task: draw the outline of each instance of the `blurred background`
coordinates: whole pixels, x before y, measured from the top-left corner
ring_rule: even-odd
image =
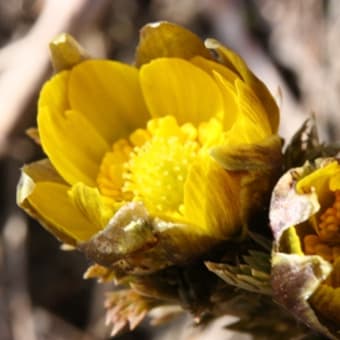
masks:
[[[340,2],[335,0],[84,0],[0,0],[0,180],[2,189],[0,195],[0,340],[51,340],[68,339],[101,340],[110,338],[110,327],[104,327],[105,318],[103,304],[105,292],[113,288],[109,285],[96,285],[94,281],[86,281],[81,278],[89,264],[84,257],[76,252],[60,251],[60,244],[37,224],[26,216],[16,207],[15,192],[21,165],[43,157],[40,149],[25,134],[25,130],[36,125],[36,104],[41,84],[53,73],[49,63],[48,42],[59,32],[68,32],[74,35],[93,57],[118,59],[127,62],[133,62],[140,27],[150,21],[167,20],[182,24],[204,38],[214,37],[235,50],[244,58],[256,74],[267,84],[281,108],[281,135],[287,141],[312,112],[316,117],[320,136],[323,141],[335,141],[340,139],[339,109],[340,105]],[[224,331],[225,320],[219,320],[204,332],[190,327],[190,319],[184,318],[154,331],[145,323],[133,333],[121,335],[116,339],[241,339],[241,335]]]

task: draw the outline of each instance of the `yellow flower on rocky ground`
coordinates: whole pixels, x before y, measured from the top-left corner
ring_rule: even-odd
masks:
[[[175,263],[183,263],[207,251],[219,242],[233,238],[242,238],[250,212],[261,205],[267,196],[280,165],[281,155],[281,142],[277,134],[279,118],[278,108],[266,87],[251,72],[241,58],[215,41],[209,40],[206,45],[193,33],[176,25],[164,22],[144,26],[136,54],[136,67],[116,61],[82,59],[75,42],[64,36],[52,43],[52,55],[59,72],[46,82],[41,91],[38,106],[38,130],[42,147],[48,159],[24,166],[18,190],[18,203],[30,214],[41,221],[46,228],[62,241],[82,249],[97,262],[124,272],[144,272],[153,271]]]
[[[293,169],[281,179],[274,190],[271,211],[271,219],[275,240],[274,252],[272,264],[273,268],[273,288],[278,301],[287,307],[299,318],[312,327],[330,337],[339,332],[340,312],[340,166],[339,159],[318,160],[315,168],[308,164],[300,168]]]

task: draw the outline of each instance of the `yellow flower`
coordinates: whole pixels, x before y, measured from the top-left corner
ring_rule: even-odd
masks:
[[[18,202],[29,213],[40,220],[50,232],[64,242],[80,247],[97,262],[119,268],[124,271],[155,270],[174,263],[182,263],[205,252],[219,242],[244,235],[247,219],[254,206],[261,206],[280,166],[281,144],[277,131],[279,118],[277,106],[267,89],[250,71],[241,58],[215,41],[209,40],[206,44],[219,56],[215,60],[212,53],[197,36],[183,28],[169,23],[156,23],[143,27],[136,55],[136,67],[110,60],[85,60],[74,54],[74,40],[70,47],[62,38],[53,43],[54,64],[64,69],[47,81],[41,91],[38,106],[38,130],[42,147],[48,158],[24,167],[18,191]]]
[[[271,214],[272,226],[276,242],[275,243],[273,261],[273,288],[278,300],[294,313],[299,318],[315,329],[331,337],[339,331],[340,313],[340,164],[338,159],[318,160],[316,168],[308,164],[301,168],[293,169],[282,178],[275,189],[272,201]]]

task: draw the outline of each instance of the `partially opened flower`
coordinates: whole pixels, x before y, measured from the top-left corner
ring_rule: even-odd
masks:
[[[317,161],[315,166],[308,164],[300,168],[293,169],[283,176],[274,190],[271,208],[271,222],[275,239],[272,264],[273,288],[276,299],[306,324],[330,337],[334,337],[339,332],[340,312],[340,166],[339,159],[327,159]]]
[[[183,263],[202,254],[221,241],[244,236],[248,218],[253,210],[259,208],[266,198],[280,166],[281,152],[280,138],[276,135],[278,126],[278,109],[268,90],[249,70],[241,58],[215,41],[208,41],[208,46],[219,56],[216,60],[208,48],[190,31],[170,23],[149,24],[143,29],[136,55],[136,66],[127,65],[117,61],[72,59],[72,48],[60,39],[53,44],[53,53],[59,72],[46,82],[41,91],[38,106],[38,130],[42,147],[48,159],[24,166],[18,192],[18,203],[62,241],[80,248],[97,262],[122,272],[149,272],[174,264]]]

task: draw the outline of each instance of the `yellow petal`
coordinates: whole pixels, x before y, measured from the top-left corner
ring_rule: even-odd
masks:
[[[62,71],[54,76],[48,81],[44,85],[40,93],[38,104],[38,110],[42,107],[48,107],[52,111],[53,115],[61,115],[65,111],[69,109],[69,104],[67,90],[68,92],[68,84],[70,72],[68,71]]]
[[[96,185],[96,179],[102,157],[109,148],[108,144],[104,140],[82,115],[82,114],[76,111],[66,111],[63,116],[53,117],[47,109],[40,111],[40,122],[39,127],[41,134],[42,143],[44,150],[55,167],[62,176],[68,183],[73,184],[80,181],[92,186]]]
[[[223,140],[223,135],[224,129],[223,131],[224,126],[223,125],[219,119],[212,118],[207,122],[202,123],[199,125],[198,132],[198,139],[203,149],[207,150],[216,145],[222,144]]]
[[[304,255],[304,254],[300,238],[297,232],[296,228],[289,228],[283,233],[280,245],[280,250],[294,254],[301,255],[299,256]]]
[[[58,237],[60,237],[60,234],[77,241],[84,241],[89,239],[93,235],[100,230],[97,226],[91,223],[73,203],[68,194],[69,186],[51,182],[40,182],[35,184],[34,190],[28,198],[29,203],[42,219],[43,224],[47,225],[47,229]],[[54,232],[56,228],[58,233]],[[49,225],[53,226],[52,230]]]
[[[338,170],[335,175],[330,178],[330,180],[329,187],[331,191],[333,191],[340,190],[340,166],[338,166]]]
[[[265,107],[271,127],[273,133],[277,132],[279,124],[279,109],[276,103],[271,94],[267,88],[262,81],[257,78],[249,69],[243,59],[233,51],[222,45],[217,41],[213,39],[208,39],[205,43],[207,47],[215,50],[219,55],[221,62],[233,70],[240,75],[243,80],[250,86],[260,100],[263,106]]]
[[[233,83],[228,80],[219,73],[213,70],[213,75],[217,84],[221,90],[222,95],[223,93],[224,110],[222,118],[222,122],[224,131],[230,130],[234,124],[239,114],[239,108],[236,94],[235,93],[235,83],[236,79]]]
[[[37,219],[44,225],[46,229],[63,242],[74,245],[79,241],[88,240],[98,229],[84,217],[80,210],[75,207],[67,193],[70,188],[56,172],[48,160],[42,160],[25,166],[22,171],[22,175],[18,185],[17,198],[18,203],[28,214]]]
[[[201,157],[198,161],[191,166],[185,186],[184,190],[184,215],[193,224],[202,229],[205,234],[216,237],[218,239],[227,239],[231,237],[235,237],[235,234],[241,233],[240,206],[240,202],[238,197],[240,189],[240,178],[236,175],[231,175],[220,167],[216,162],[207,155]]]
[[[226,91],[225,87],[225,83],[229,83],[232,88],[235,81],[239,76],[231,70],[224,66],[216,62],[211,61],[201,57],[196,57],[190,60],[192,63],[209,73],[216,81],[221,91],[223,98],[224,105],[223,122],[223,126],[225,130],[229,130],[234,123],[237,115],[238,109],[234,94],[230,91]]]
[[[68,72],[61,72],[48,81],[42,89],[39,101],[38,126],[41,141],[43,149],[57,170],[65,180],[72,184],[81,181],[89,185],[95,185],[95,180],[101,159],[109,146],[80,112],[67,110],[68,106],[66,93],[69,74]]]
[[[216,72],[220,74],[225,80],[231,83],[232,83],[239,77],[238,73],[237,73],[223,65],[216,62],[199,56],[196,56],[190,60],[190,62],[202,69],[208,73],[212,76],[213,76],[214,72]]]
[[[69,192],[69,195],[75,205],[90,222],[95,225],[97,229],[101,229],[107,224],[109,220],[113,215],[113,211],[108,204],[105,204],[104,198],[100,194],[98,188],[92,188],[87,186],[82,183],[78,183],[72,187]]]
[[[312,296],[310,300],[312,305],[321,315],[330,320],[335,321],[338,325],[340,322],[340,287],[334,288],[325,284],[321,284]]]
[[[21,177],[17,187],[16,199],[19,206],[25,209],[26,207],[26,201],[27,197],[31,194],[34,189],[35,183],[40,181],[49,182],[53,182],[62,184],[66,185],[66,183],[60,176],[47,158],[24,166],[22,169]]]
[[[310,174],[299,180],[296,186],[297,193],[302,193],[309,192],[313,189],[315,189],[319,200],[323,206],[328,200],[328,199],[332,198],[332,193],[329,191],[337,188],[337,180],[339,177],[340,171],[340,167],[336,161],[332,161],[334,162],[329,163],[323,167],[318,169],[314,171]]]
[[[57,172],[51,163],[49,159],[44,159],[25,165],[22,169],[23,173],[24,173],[32,179],[32,181],[37,182],[54,182],[62,184],[67,184],[64,180]]]
[[[189,30],[175,24],[166,22],[156,22],[144,26],[140,33],[140,40],[136,50],[136,65],[140,66],[156,58],[165,57],[176,57],[185,59],[189,59],[197,55],[200,55],[206,58],[210,58],[211,56],[209,50],[204,45],[201,39]]]
[[[38,118],[38,127],[43,149],[51,161],[54,166],[64,179],[71,184],[81,181],[89,185],[95,185],[95,179],[97,175],[100,162],[105,152],[110,147],[84,116],[82,113],[72,110],[67,110],[66,90],[69,73],[63,72],[58,74],[45,84],[40,96]]]
[[[151,117],[174,116],[179,124],[190,122],[196,125],[202,121],[206,121],[215,116],[221,116],[223,113],[223,100],[219,88],[212,78],[205,72],[185,60],[174,58],[161,58],[153,61],[141,68],[140,75],[142,89]]]
[[[138,77],[138,70],[134,67],[117,62],[111,61],[90,60],[82,63],[73,68],[70,75],[69,86],[69,99],[71,108],[81,112],[85,115],[88,120],[95,128],[110,144],[120,138],[127,136],[138,127],[144,127],[146,122],[149,117],[144,102],[140,88]]]
[[[225,143],[233,146],[243,144],[252,144],[260,142],[268,137],[272,134],[271,130],[265,110],[262,104],[249,86],[240,80],[235,80],[236,90],[233,90],[228,83],[224,82],[226,91],[235,91],[234,94],[236,102],[238,106],[238,112],[235,123],[227,134]]]

